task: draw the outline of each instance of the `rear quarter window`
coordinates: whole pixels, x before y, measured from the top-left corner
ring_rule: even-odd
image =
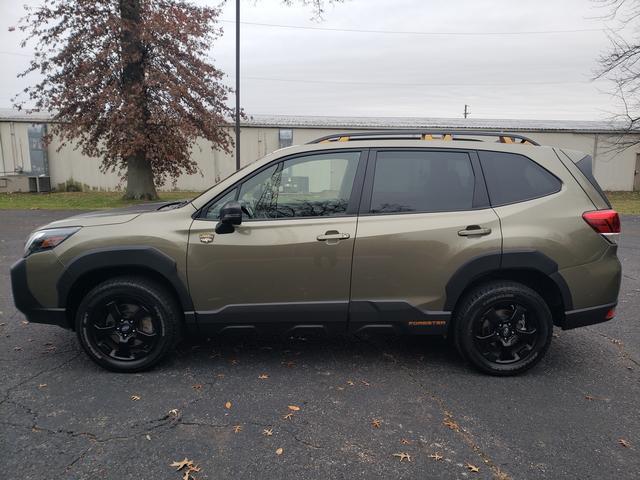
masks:
[[[593,172],[593,161],[591,156],[587,155],[575,164],[581,172],[589,181],[608,206],[611,209],[611,205],[606,195],[595,178]]]
[[[496,206],[525,201],[549,195],[560,191],[562,184],[560,180],[528,157],[522,155],[504,152],[490,152],[480,151],[478,152],[490,199],[491,205]]]

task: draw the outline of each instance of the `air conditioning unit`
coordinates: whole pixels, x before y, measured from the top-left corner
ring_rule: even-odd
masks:
[[[37,177],[29,177],[29,192],[51,192],[51,184],[49,176],[39,176]]]
[[[38,182],[38,192],[51,192],[51,180],[49,176],[39,176],[38,178],[37,176]]]

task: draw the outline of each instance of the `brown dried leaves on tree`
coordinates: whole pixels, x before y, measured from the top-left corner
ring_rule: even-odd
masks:
[[[21,46],[32,43],[36,54],[22,77],[34,72],[42,77],[40,82],[25,89],[15,100],[17,107],[53,112],[55,122],[49,131],[65,142],[77,144],[85,155],[101,158],[103,171],[127,172],[127,198],[156,198],[155,187],[184,173],[192,174],[198,171],[196,163],[189,156],[196,137],[202,137],[210,141],[215,148],[230,151],[231,139],[224,125],[234,113],[226,104],[230,89],[222,84],[223,73],[212,65],[207,55],[221,31],[216,25],[220,9],[195,6],[183,0],[51,0],[40,7],[28,7],[17,28],[26,36]]]

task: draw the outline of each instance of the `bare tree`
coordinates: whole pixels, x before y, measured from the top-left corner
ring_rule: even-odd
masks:
[[[610,49],[599,57],[599,63],[600,67],[596,74],[596,78],[607,78],[615,83],[614,95],[620,100],[622,111],[614,116],[615,121],[622,123],[625,134],[630,133],[640,134],[640,0],[594,0],[595,4],[606,12],[602,18],[615,24],[607,31],[611,44]],[[637,136],[620,135],[610,140],[614,149],[624,149],[640,143]]]

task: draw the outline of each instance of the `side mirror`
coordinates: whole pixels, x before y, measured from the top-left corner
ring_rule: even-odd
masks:
[[[236,201],[230,201],[223,205],[220,211],[220,220],[216,226],[215,232],[219,234],[232,233],[235,225],[240,225],[242,221],[242,208],[240,203]]]

